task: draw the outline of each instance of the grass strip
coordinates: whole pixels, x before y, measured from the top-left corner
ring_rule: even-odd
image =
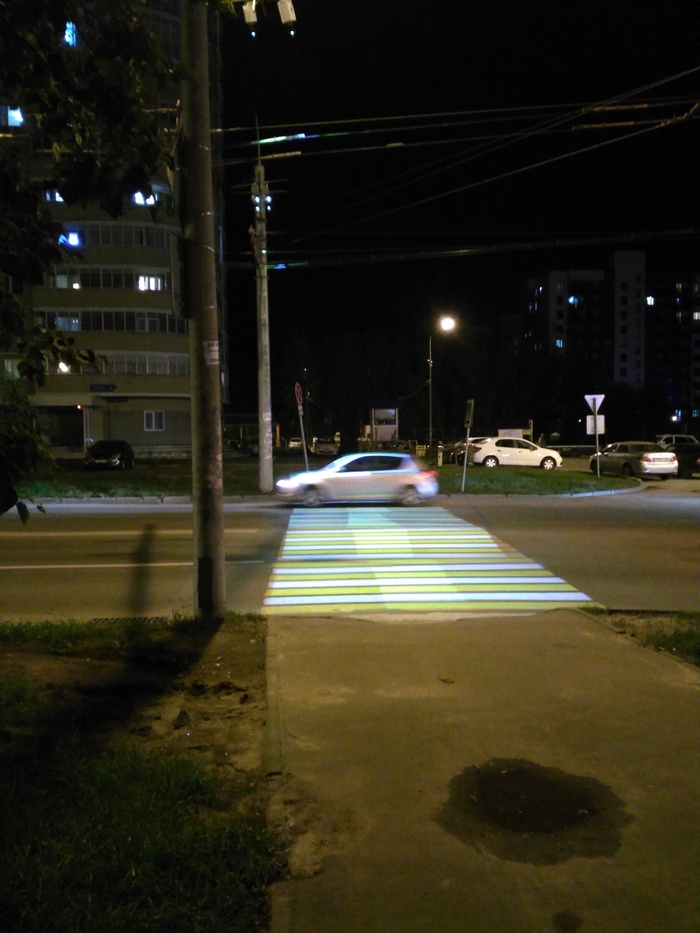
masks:
[[[223,776],[188,756],[129,747],[105,753],[96,734],[84,731],[84,712],[57,698],[23,670],[0,681],[0,930],[16,933],[80,933],[166,930],[178,933],[221,930],[245,933],[268,928],[267,887],[281,876],[285,865],[282,852],[266,832],[264,813],[241,813],[236,808],[236,791]],[[161,635],[193,631],[193,619],[126,619],[89,622],[0,623],[0,645],[16,650],[19,646],[62,653],[98,648],[121,652],[126,657],[156,646]]]
[[[139,462],[134,470],[115,472],[86,471],[80,462],[62,467],[55,466],[17,485],[20,495],[37,503],[44,499],[135,498],[164,498],[170,496],[190,497],[192,490],[192,468],[190,460],[172,460],[152,464]],[[541,469],[511,466],[494,469],[471,467],[466,470],[465,495],[497,494],[506,495],[573,495],[632,488],[638,485],[637,480],[610,476],[598,477],[586,470],[563,470],[545,471]],[[259,495],[259,469],[256,457],[223,461],[224,494],[228,497]],[[461,495],[463,467],[452,464],[438,468],[440,491],[445,494]],[[303,460],[275,459],[273,470],[275,479],[305,470]],[[309,465],[313,469],[323,465],[329,460],[317,457]]]
[[[247,933],[259,928],[267,914],[267,886],[280,876],[282,861],[266,832],[263,820],[242,820],[221,809],[222,789],[215,777],[190,760],[169,755],[145,754],[130,750],[104,756],[95,755],[70,736],[62,736],[48,755],[40,749],[5,758],[0,779],[0,820],[3,841],[0,851],[0,928],[28,933],[143,930],[196,931],[226,930]]]

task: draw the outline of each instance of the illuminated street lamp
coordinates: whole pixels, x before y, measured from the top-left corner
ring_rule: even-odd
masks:
[[[428,360],[429,374],[428,384],[429,386],[429,427],[428,450],[429,454],[432,454],[433,440],[433,413],[432,390],[432,369],[433,365],[432,354],[432,339],[437,333],[450,332],[454,330],[456,326],[456,322],[454,318],[450,316],[442,316],[438,323],[438,327],[431,335],[429,341],[429,356]]]

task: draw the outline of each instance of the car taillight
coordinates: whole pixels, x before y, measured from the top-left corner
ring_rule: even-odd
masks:
[[[421,471],[422,475],[430,477],[437,478],[438,474],[438,472],[434,470],[423,470]]]

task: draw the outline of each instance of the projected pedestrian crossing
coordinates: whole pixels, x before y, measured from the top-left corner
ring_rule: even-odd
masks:
[[[486,530],[462,520],[440,507],[409,509],[395,508],[330,508],[293,510],[279,559],[274,566],[264,602],[264,611],[270,614],[342,612],[420,611],[535,610],[590,605],[590,598],[506,544],[496,541]]]

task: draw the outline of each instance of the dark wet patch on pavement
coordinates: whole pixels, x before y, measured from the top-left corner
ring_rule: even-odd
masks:
[[[574,775],[552,767],[544,767],[522,759],[492,759],[483,765],[469,767],[450,781],[449,797],[434,817],[438,825],[467,845],[490,852],[499,858],[536,864],[556,864],[575,857],[612,857],[621,844],[622,829],[633,819],[624,809],[624,803],[610,788],[593,778]]]

